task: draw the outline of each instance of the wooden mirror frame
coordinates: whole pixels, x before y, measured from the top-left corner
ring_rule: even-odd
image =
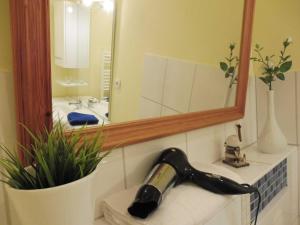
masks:
[[[52,109],[50,43],[49,0],[10,0],[11,22],[15,88],[18,141],[27,147],[30,143],[30,138],[20,123],[25,125],[33,131],[36,132],[46,128],[51,129],[52,125]],[[140,120],[109,125],[103,128],[106,136],[104,148],[109,149],[116,146],[123,146],[132,144],[205,127],[217,124],[240,119],[244,117],[248,79],[251,44],[252,29],[253,23],[255,0],[245,0],[240,56],[240,62],[237,91],[236,104],[234,107],[212,110],[158,118]],[[94,134],[99,128],[87,129],[84,131],[86,135]]]

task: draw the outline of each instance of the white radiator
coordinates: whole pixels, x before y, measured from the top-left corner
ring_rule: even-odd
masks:
[[[109,92],[110,91],[111,83],[112,59],[111,51],[103,51],[102,60],[102,73],[101,86],[102,87],[101,90],[102,94],[101,97],[105,97],[104,94],[105,92]]]

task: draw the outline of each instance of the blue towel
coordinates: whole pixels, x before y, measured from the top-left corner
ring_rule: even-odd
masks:
[[[67,117],[70,124],[70,125],[74,126],[83,125],[93,125],[98,124],[99,120],[93,115],[79,113],[73,112],[72,112],[68,114]]]

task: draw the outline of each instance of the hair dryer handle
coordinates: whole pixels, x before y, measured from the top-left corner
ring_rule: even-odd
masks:
[[[246,184],[240,184],[230,179],[217,175],[194,170],[191,174],[190,176],[190,180],[195,184],[207,190],[217,194],[230,195],[235,195],[252,193],[257,191],[256,188]]]

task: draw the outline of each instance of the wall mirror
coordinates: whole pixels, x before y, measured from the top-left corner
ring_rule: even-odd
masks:
[[[244,114],[248,76],[254,5],[254,0],[239,1],[235,0],[217,0],[209,1],[187,0],[144,0],[140,1],[126,0],[120,1],[108,0],[28,0],[12,0],[11,5],[17,109],[18,121],[24,123],[33,130],[38,130],[45,126],[49,128],[60,119],[68,125],[67,129],[72,130],[80,127],[80,123],[71,124],[72,119],[87,115],[99,121],[88,126],[85,131],[87,135],[95,133],[99,129],[103,129],[106,135],[105,148],[135,143],[242,118]],[[20,140],[24,145],[30,141],[23,129],[18,127]]]
[[[244,2],[233,0],[222,1],[172,0],[143,2],[138,11],[131,11],[131,17],[127,23],[131,22],[133,26],[126,36],[131,37],[131,41],[140,44],[133,47],[121,41],[120,56],[114,65],[117,67],[113,75],[111,70],[113,61],[111,52],[114,47],[113,38],[114,30],[115,2],[111,0],[81,1],[59,0],[50,0],[51,49],[52,93],[53,114],[54,122],[63,121],[69,129],[75,129],[86,120],[77,119],[78,113],[96,116],[97,120],[90,120],[91,126],[107,124],[193,112],[198,112],[235,106],[240,46],[243,17]],[[137,26],[133,24],[141,12],[143,15],[142,22]],[[124,67],[125,60],[129,60],[129,70]]]

